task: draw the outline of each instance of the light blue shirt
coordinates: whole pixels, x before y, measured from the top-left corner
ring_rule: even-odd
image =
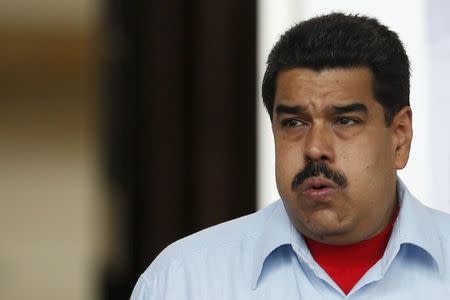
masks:
[[[305,299],[309,300],[324,299],[409,299],[422,299],[433,300],[450,299],[450,216],[446,214],[424,206],[409,193],[403,183],[399,180],[398,189],[400,211],[383,257],[365,274],[346,296],[312,257],[302,237],[296,230],[287,215],[283,204],[280,200],[253,214],[212,227],[180,240],[166,248],[140,277],[134,289],[131,300],[220,300],[269,299],[294,300]]]

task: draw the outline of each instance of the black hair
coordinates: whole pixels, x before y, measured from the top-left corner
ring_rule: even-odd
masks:
[[[320,16],[298,23],[283,34],[270,52],[262,86],[262,95],[265,106],[272,121],[277,76],[280,71],[301,67],[308,68],[317,71],[335,68],[367,67],[372,71],[373,77],[374,97],[384,108],[386,126],[390,126],[393,118],[398,111],[405,106],[409,106],[410,74],[410,69],[408,57],[402,43],[397,34],[381,24],[377,19],[358,15],[349,15],[341,13],[333,13]]]

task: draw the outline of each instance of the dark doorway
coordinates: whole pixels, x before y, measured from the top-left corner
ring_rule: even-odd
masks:
[[[120,255],[114,267],[106,268],[104,284],[104,299],[128,299],[132,288],[138,277],[162,249],[172,242],[206,227],[253,212],[255,208],[255,156],[256,14],[256,1],[224,0],[207,1],[157,0],[143,1],[109,0],[106,28],[109,34],[106,69],[106,119],[108,170],[112,187],[117,195],[114,200],[119,213],[120,230],[116,233]]]

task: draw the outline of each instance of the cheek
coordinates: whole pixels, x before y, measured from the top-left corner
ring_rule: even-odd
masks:
[[[297,173],[302,169],[303,165],[301,150],[298,150],[302,148],[299,145],[288,143],[277,142],[275,145],[275,159],[276,181],[278,189],[281,195],[289,193],[291,189],[291,185],[292,181]]]
[[[347,177],[350,183],[350,188],[354,189],[371,190],[379,187],[373,186],[390,178],[392,174],[395,174],[394,169],[394,162],[390,147],[386,147],[386,140],[380,139],[374,141],[374,139],[365,139],[351,145],[348,145],[342,149],[340,163],[342,170]]]

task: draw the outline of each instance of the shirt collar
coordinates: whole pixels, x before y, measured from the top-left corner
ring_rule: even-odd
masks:
[[[386,249],[382,267],[384,273],[396,255],[401,246],[405,244],[421,248],[429,254],[435,261],[439,269],[442,270],[444,261],[444,257],[440,238],[434,221],[429,209],[427,208],[411,194],[400,178],[397,178],[397,192],[400,209],[399,215],[393,229],[390,240]]]
[[[427,252],[436,262],[440,270],[442,270],[443,262],[443,254],[439,237],[432,218],[425,206],[412,196],[403,182],[397,177],[397,193],[399,201],[400,211],[392,232],[391,237],[385,252],[382,268],[384,273],[396,255],[401,245],[406,244],[411,244],[421,248]],[[262,228],[261,235],[257,238],[253,265],[254,267],[251,273],[251,288],[256,289],[265,261],[272,252],[283,245],[292,245],[297,251],[304,252],[307,248],[303,239],[296,231],[287,214],[281,199],[273,204],[273,208]],[[297,253],[302,256],[310,257],[309,251],[305,251],[309,253]]]
[[[283,245],[291,244],[291,223],[281,200],[279,200],[274,203],[272,212],[264,223],[261,234],[256,241],[256,245],[253,265],[254,267],[251,273],[251,288],[256,289],[259,277],[262,271],[265,260],[273,251]]]

